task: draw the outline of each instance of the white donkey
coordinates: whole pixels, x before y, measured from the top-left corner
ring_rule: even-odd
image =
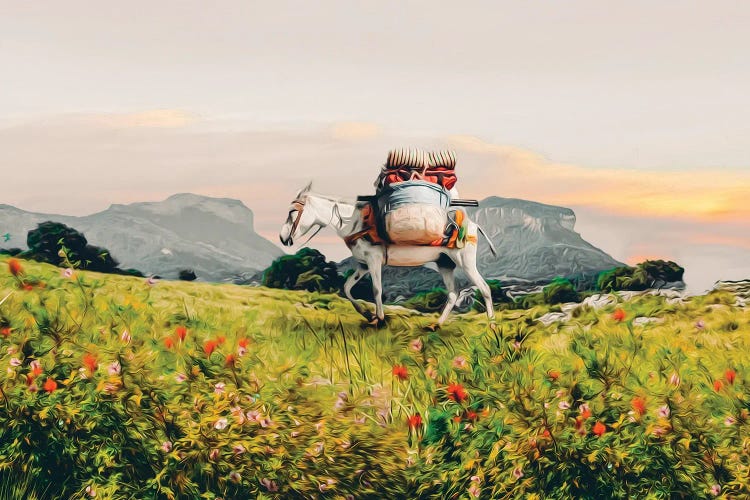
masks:
[[[447,302],[436,324],[431,325],[430,329],[438,329],[446,320],[458,298],[454,274],[456,267],[461,269],[482,294],[491,328],[495,327],[493,306],[490,288],[478,271],[476,261],[478,231],[486,236],[476,223],[468,221],[466,245],[462,248],[451,248],[432,246],[373,244],[361,237],[348,245],[358,266],[344,284],[344,292],[357,311],[373,325],[382,326],[385,320],[382,296],[382,269],[384,265],[397,266],[418,266],[432,262],[436,263],[447,290]],[[315,228],[308,241],[324,227],[332,226],[340,237],[345,238],[363,229],[361,209],[353,204],[331,197],[313,193],[310,184],[299,192],[290,206],[287,218],[280,231],[280,239],[283,245],[291,246],[297,236],[302,237]],[[371,276],[375,305],[375,315],[358,303],[351,294],[352,287],[369,272]],[[496,253],[491,241],[487,238],[493,254]]]

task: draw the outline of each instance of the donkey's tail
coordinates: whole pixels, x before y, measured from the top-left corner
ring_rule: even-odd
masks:
[[[486,239],[492,253],[494,257],[497,257],[497,252],[493,244],[493,243],[482,228],[482,227],[477,224],[476,225],[479,233]]]

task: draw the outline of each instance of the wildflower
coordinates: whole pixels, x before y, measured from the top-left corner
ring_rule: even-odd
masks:
[[[5,327],[0,328],[0,335],[1,335],[6,338],[7,338],[10,336],[11,332],[11,328],[7,326]]]
[[[512,472],[513,477],[517,479],[519,479],[524,476],[522,468],[519,466],[515,468],[514,468]]]
[[[660,418],[668,418],[670,414],[670,409],[668,405],[665,405],[660,407],[657,411],[657,416]]]
[[[34,377],[41,375],[43,371],[41,364],[39,360],[32,360],[30,364],[31,372]]]
[[[316,442],[313,448],[314,452],[316,455],[322,453],[324,450],[324,443],[322,442]]]
[[[467,490],[470,495],[474,498],[478,498],[481,494],[481,489],[476,482],[472,482]]]
[[[30,284],[27,283],[22,285],[22,289],[25,291],[31,291],[33,290],[33,286]]]
[[[722,490],[721,486],[719,484],[715,484],[711,487],[710,492],[713,496],[717,496],[721,494],[721,490]]]
[[[161,450],[165,452],[165,453],[169,453],[172,450],[173,446],[171,442],[169,441],[164,441],[161,446]]]
[[[579,406],[579,408],[580,414],[583,419],[587,419],[591,417],[592,413],[588,404],[584,403]]]
[[[652,431],[652,435],[656,437],[661,437],[665,435],[668,431],[668,429],[660,426],[655,426]]]
[[[151,276],[147,278],[146,282],[149,286],[153,286],[157,284],[159,279],[154,276]]]
[[[252,422],[256,422],[260,420],[261,416],[260,412],[256,410],[251,410],[246,413],[247,420],[248,420]]]
[[[57,384],[55,380],[51,378],[48,378],[45,382],[43,386],[44,390],[49,393],[50,393],[54,392],[57,388]]]
[[[619,322],[623,321],[626,317],[626,314],[624,310],[620,308],[617,308],[612,315],[612,317],[615,321]]]
[[[732,385],[733,385],[736,377],[736,371],[730,368],[725,371],[725,378],[728,383]]]
[[[413,415],[408,417],[408,424],[409,428],[413,429],[417,429],[417,428],[422,426],[422,419],[421,414],[417,413]]]
[[[239,357],[243,357],[247,352],[247,349],[244,347],[239,346],[237,350],[237,353]]]
[[[238,346],[240,347],[247,348],[249,344],[249,339],[247,338],[241,338],[238,342]]]
[[[216,460],[219,456],[220,453],[218,449],[215,448],[211,450],[209,454],[209,459],[213,461],[214,460]]]
[[[22,362],[19,358],[15,357],[14,357],[10,359],[10,365],[14,367],[17,367],[21,365],[22,363]]]
[[[218,345],[223,345],[226,341],[226,340],[225,336],[218,336],[216,340]]]
[[[175,330],[175,333],[177,337],[178,337],[180,341],[184,341],[186,337],[187,333],[187,331],[186,327],[182,326],[177,326]]]
[[[425,375],[429,378],[435,380],[437,377],[437,371],[432,365],[428,365],[426,369],[425,370]]]
[[[63,270],[61,270],[61,276],[64,278],[68,279],[73,277],[74,272],[72,268],[67,268]]]
[[[677,386],[679,386],[680,382],[680,378],[678,374],[675,372],[674,371],[670,378],[670,384],[671,384],[676,387]]]
[[[423,343],[420,337],[415,339],[413,339],[410,343],[410,347],[413,351],[420,352],[422,351],[423,347]]]
[[[478,420],[479,416],[478,415],[475,411],[469,410],[465,413],[466,420],[474,421]]]
[[[24,273],[23,267],[18,259],[12,258],[8,260],[8,267],[11,274],[16,277],[23,275]]]
[[[164,343],[167,349],[172,349],[174,345],[174,342],[172,338],[171,337],[167,337],[164,341]]]
[[[83,357],[83,363],[86,368],[92,374],[95,372],[98,366],[98,362],[96,356],[90,353],[86,353]]]
[[[556,381],[560,376],[560,372],[556,370],[550,370],[548,373],[548,378],[552,381]]]
[[[123,330],[123,331],[121,335],[121,341],[127,344],[129,344],[130,343],[132,339],[131,335],[127,329]]]
[[[460,370],[466,369],[468,365],[465,357],[458,355],[460,356],[456,356],[453,360],[453,367]]]
[[[324,493],[330,489],[335,485],[336,481],[333,479],[328,478],[330,479],[327,479],[319,485],[319,491],[321,491],[321,493]]]
[[[207,356],[210,356],[216,348],[218,346],[218,342],[215,340],[210,340],[205,342],[204,347],[204,351]]]
[[[235,482],[240,482],[241,480],[241,475],[236,471],[232,471],[229,475],[230,480],[231,480]]]
[[[696,329],[697,329],[701,330],[705,328],[705,322],[701,319],[699,319],[695,324]]]
[[[121,373],[121,365],[119,361],[113,361],[108,367],[108,374],[111,376],[117,375]]]
[[[722,389],[723,385],[721,381],[722,380],[715,380],[713,386],[713,387],[716,392],[718,392]]]
[[[276,482],[267,478],[264,478],[260,481],[263,486],[268,492],[276,492],[278,491],[278,487]]]
[[[31,381],[32,382],[29,382],[28,388],[29,392],[36,393],[39,389],[35,382]]]
[[[186,375],[182,373],[179,373],[175,375],[175,381],[178,383],[182,383],[186,381],[187,380],[187,376]]]
[[[602,422],[598,421],[597,421],[593,427],[593,433],[599,437],[601,437],[606,431],[606,427]]]
[[[267,417],[262,417],[258,422],[261,426],[263,428],[269,427],[272,423],[271,419]]]
[[[89,496],[93,498],[97,496],[97,494],[94,487],[90,485],[88,485],[85,489],[85,491]]]
[[[447,388],[448,398],[456,402],[460,403],[468,398],[468,394],[462,385],[455,383],[451,383]]]
[[[225,359],[225,362],[226,366],[233,366],[235,362],[235,356],[232,354],[228,354]]]
[[[241,454],[245,452],[246,450],[244,446],[240,444],[237,444],[233,446],[233,453],[237,454]]]
[[[408,377],[408,371],[406,366],[402,365],[394,365],[392,369],[392,372],[393,376],[401,380],[406,380]]]
[[[223,382],[219,382],[215,384],[215,386],[214,393],[219,395],[224,393],[225,391],[225,383]]]
[[[228,425],[228,421],[227,419],[222,417],[217,420],[214,425],[214,429],[221,430],[225,429]]]
[[[631,405],[634,411],[641,417],[646,411],[646,400],[642,397],[636,397],[632,399]]]
[[[565,400],[563,400],[559,402],[558,406],[560,410],[566,410],[570,408],[571,406],[569,402]]]
[[[78,371],[79,373],[79,375],[82,380],[86,380],[88,378],[87,373],[87,371],[85,367],[80,367]]]
[[[731,426],[735,424],[736,423],[736,419],[732,416],[727,416],[724,422],[725,426]]]

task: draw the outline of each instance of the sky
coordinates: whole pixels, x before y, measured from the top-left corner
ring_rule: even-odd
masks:
[[[291,197],[310,179],[320,192],[352,198],[372,191],[372,183],[389,149],[404,146],[456,149],[461,196],[480,199],[492,195],[527,199],[572,208],[577,214],[577,232],[622,262],[635,263],[646,258],[673,259],[685,267],[689,289],[701,292],[719,279],[750,278],[750,109],[749,2],[610,2],[573,0],[565,2],[236,2],[31,2],[0,1],[0,201],[31,211],[81,215],[106,209],[110,204],[160,200],[180,191],[240,199],[256,213],[256,229],[274,242]],[[332,233],[320,233],[315,245],[335,260],[347,252]]]

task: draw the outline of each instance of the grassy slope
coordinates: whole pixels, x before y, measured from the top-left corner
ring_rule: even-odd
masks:
[[[191,373],[206,341],[223,335],[227,338],[210,360],[221,368],[224,355],[235,352],[239,338],[250,338],[249,353],[238,361],[236,370],[208,369],[190,389],[210,400],[215,382],[226,382],[230,391],[255,391],[272,400],[276,385],[294,378],[300,385],[318,387],[317,402],[333,418],[337,392],[348,391],[350,402],[362,411],[351,413],[374,422],[384,418],[388,437],[402,444],[392,450],[394,463],[406,463],[408,447],[406,417],[416,412],[427,416],[429,407],[444,399],[445,385],[456,380],[464,383],[473,399],[481,402],[486,415],[497,411],[507,423],[530,429],[522,420],[504,412],[520,397],[508,375],[527,377],[526,384],[543,384],[552,372],[561,372],[555,381],[562,393],[546,392],[550,399],[562,398],[577,382],[610,400],[592,403],[595,416],[614,404],[625,414],[635,393],[646,396],[650,412],[669,396],[669,377],[679,373],[683,404],[702,409],[704,416],[717,422],[738,411],[736,399],[746,405],[745,379],[750,381],[750,311],[733,307],[733,297],[723,292],[692,298],[684,305],[669,305],[660,297],[639,297],[602,310],[580,309],[570,322],[545,327],[533,320],[550,308],[498,312],[499,336],[487,330],[485,316],[474,312],[454,317],[438,334],[426,334],[422,329],[436,318],[396,308],[388,310],[388,328],[378,330],[365,328],[349,303],[335,296],[225,285],[163,281],[151,287],[142,279],[77,272],[73,279],[61,277],[59,268],[23,261],[27,282],[39,280],[45,285],[24,292],[7,270],[6,259],[0,259],[0,299],[14,292],[0,308],[0,325],[10,325],[11,335],[1,341],[0,364],[8,367],[11,356],[5,347],[23,346],[23,340],[39,333],[39,311],[44,309],[57,319],[48,324],[48,337],[38,341],[52,349],[56,337],[58,350],[45,355],[41,361],[47,371],[63,359],[77,364],[83,352],[96,352],[102,366],[124,355],[170,390],[176,373]],[[730,368],[737,371],[736,396],[711,400],[711,385]],[[623,307],[629,320],[639,316],[662,318],[663,322],[630,328],[610,317],[615,307]],[[187,343],[168,350],[164,342],[179,324],[188,327]],[[407,382],[394,381],[391,370],[395,364],[404,364],[410,373]],[[21,390],[9,375],[3,382],[7,393],[14,394]],[[591,366],[592,359],[610,373],[598,380]],[[121,340],[122,330],[128,330],[134,341],[125,349]],[[414,350],[409,343],[418,338],[426,345],[421,353]],[[600,388],[606,378],[620,381],[617,387]],[[466,477],[452,476],[448,480],[465,483]],[[711,485],[710,476],[695,479]],[[697,320],[705,322],[705,328],[695,327]],[[553,400],[550,419],[556,409]],[[504,387],[501,393],[489,391]]]

